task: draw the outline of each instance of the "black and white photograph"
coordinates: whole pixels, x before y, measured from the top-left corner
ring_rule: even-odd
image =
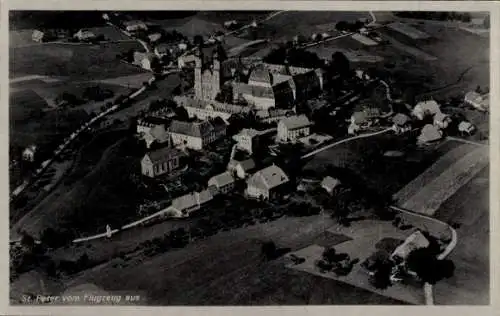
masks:
[[[158,10],[8,10],[8,99],[9,245],[9,306],[277,306],[336,305],[490,305],[490,70],[490,11],[397,11],[210,10],[177,10],[158,5]]]

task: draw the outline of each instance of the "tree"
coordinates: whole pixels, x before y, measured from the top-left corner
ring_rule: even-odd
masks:
[[[35,241],[33,237],[29,234],[27,232],[23,232],[22,235],[21,241],[21,245],[26,248],[31,250],[33,249],[35,245]]]
[[[333,263],[337,261],[337,253],[334,247],[329,247],[325,249],[322,255],[323,260],[324,260],[329,263]]]
[[[392,265],[387,261],[380,261],[375,264],[375,270],[371,277],[370,278],[370,282],[375,288],[380,289],[384,289],[388,288],[391,284],[390,276],[392,271]]]
[[[336,23],[335,28],[336,30],[341,31],[346,31],[348,29],[349,25],[349,23],[345,21],[340,21]]]
[[[193,38],[193,44],[196,46],[202,46],[204,43],[204,39],[202,35],[195,35]]]
[[[273,258],[275,254],[277,249],[276,244],[272,241],[265,241],[267,242],[263,242],[261,246],[261,253],[266,260],[270,260]]]
[[[332,54],[332,58],[331,67],[334,73],[339,74],[341,77],[346,78],[349,76],[350,72],[350,64],[349,60],[344,53],[338,51]]]
[[[151,61],[151,70],[156,73],[161,73],[163,69],[163,66],[159,58],[157,57],[153,57]]]
[[[177,119],[183,121],[189,121],[189,115],[187,111],[184,107],[180,106],[182,107],[178,107],[174,110]]]
[[[408,255],[407,264],[408,269],[413,270],[422,281],[431,284],[435,284],[444,278],[448,278],[453,276],[455,268],[454,263],[449,260],[438,260],[436,256],[436,252],[429,248],[422,248],[414,250]]]

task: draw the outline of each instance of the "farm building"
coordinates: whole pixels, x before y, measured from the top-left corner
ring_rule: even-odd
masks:
[[[283,119],[279,121],[277,129],[277,140],[283,142],[294,142],[298,139],[302,137],[308,136],[310,133],[311,121],[304,115],[297,116],[291,116]]]
[[[438,127],[428,124],[422,128],[421,134],[418,137],[418,142],[424,144],[424,143],[428,143],[436,141],[442,138],[443,134],[443,133]]]
[[[153,69],[151,67],[152,62],[155,57],[156,56],[152,53],[142,52],[134,52],[134,64],[143,68],[144,69],[149,70]]]
[[[282,193],[286,185],[289,181],[288,177],[281,168],[280,168],[274,164],[270,166],[259,171],[254,174],[247,180],[247,184],[246,195],[251,198],[262,199],[270,199],[275,197]]]
[[[26,161],[33,162],[34,162],[37,149],[37,146],[33,145],[32,145],[28,147],[24,149],[24,150],[22,153],[22,159]]]
[[[341,184],[339,180],[330,176],[326,176],[322,181],[320,185],[327,193],[332,194],[334,190],[337,186]]]
[[[143,22],[138,20],[134,20],[132,21],[124,21],[123,24],[125,28],[126,31],[130,32],[134,32],[144,30],[145,32],[148,28],[147,25]]]
[[[469,122],[465,121],[463,121],[459,123],[458,128],[459,132],[463,135],[470,135],[474,133],[475,129],[476,129],[474,125]]]
[[[96,38],[96,36],[94,33],[84,29],[81,29],[72,36],[80,41],[88,41],[92,40]]]
[[[210,144],[226,135],[226,123],[220,118],[214,120],[197,122],[188,122],[173,120],[170,126],[169,131],[173,145],[178,146],[185,146],[185,147],[197,150],[202,150],[206,145]]]
[[[404,263],[408,257],[410,253],[414,250],[427,247],[430,245],[429,241],[423,234],[423,233],[417,230],[413,233],[400,245],[393,251],[391,257],[394,261]]]
[[[232,160],[231,159],[227,166],[227,170],[232,173],[237,177],[241,179],[244,179],[255,169],[256,165],[254,160],[250,158],[242,161]]]
[[[489,108],[490,99],[489,98],[489,94],[481,94],[477,92],[473,91],[471,91],[465,94],[464,100],[465,104],[466,104],[475,108],[482,111],[487,111]]]
[[[168,212],[172,212],[184,217],[189,215],[192,212],[198,210],[203,206],[210,202],[213,198],[212,193],[208,189],[200,192],[196,192],[187,194],[179,197],[172,200],[172,205],[165,210]]]
[[[235,180],[231,172],[227,171],[224,172],[213,177],[209,179],[208,183],[208,187],[215,187],[217,193],[222,194],[228,193],[234,189],[235,184]]]
[[[435,114],[433,119],[434,125],[442,129],[443,129],[447,128],[449,124],[452,121],[450,116],[444,113],[440,112],[439,112]]]
[[[42,42],[44,41],[45,33],[42,31],[38,30],[34,30],[32,34],[32,40],[36,42]]]
[[[155,178],[155,177],[170,173],[178,168],[179,168],[179,161],[181,154],[178,150],[168,147],[164,147],[159,149],[147,152],[141,161],[141,170],[142,174],[148,177]]]
[[[148,39],[150,43],[155,43],[161,39],[162,38],[162,34],[160,33],[153,33],[148,35]]]
[[[416,105],[412,111],[412,115],[419,119],[419,120],[423,120],[426,116],[433,116],[438,113],[441,112],[440,107],[440,106],[436,101],[432,100],[427,100],[429,101],[424,101],[420,102]]]

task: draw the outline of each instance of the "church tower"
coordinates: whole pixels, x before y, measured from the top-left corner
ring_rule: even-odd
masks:
[[[199,48],[197,48],[194,54],[195,58],[195,71],[194,69],[195,74],[194,85],[195,93],[195,97],[198,99],[203,99],[203,93],[202,86],[203,88],[202,79],[202,58],[201,53]]]
[[[213,55],[213,59],[212,78],[212,84],[211,99],[213,100],[221,90],[221,79],[220,74],[221,66],[219,54],[216,50]]]

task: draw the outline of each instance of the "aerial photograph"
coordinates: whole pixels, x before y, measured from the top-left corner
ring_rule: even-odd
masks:
[[[490,71],[490,12],[365,11],[10,11],[9,16],[9,297],[11,306],[38,305],[229,306],[302,305],[490,305],[489,107]]]

